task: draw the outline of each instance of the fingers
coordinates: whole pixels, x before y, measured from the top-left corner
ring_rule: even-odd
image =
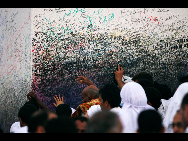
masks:
[[[82,80],[86,77],[82,76],[77,76],[79,77],[75,80]]]
[[[63,95],[61,99],[60,95],[57,96],[56,94],[54,97],[55,102],[56,101],[63,101],[64,97],[63,99]]]
[[[77,83],[82,84],[83,84],[83,82],[85,78],[84,76],[78,76],[77,80],[76,78],[77,82]]]
[[[56,101],[58,101],[58,98],[56,94],[54,97],[55,102]]]
[[[120,67],[120,71],[123,71],[123,67]]]
[[[119,72],[119,71],[123,72],[123,67],[120,67],[119,63],[118,66],[118,70],[117,70],[114,72],[115,74]]]
[[[52,104],[56,107],[58,106],[54,103]]]

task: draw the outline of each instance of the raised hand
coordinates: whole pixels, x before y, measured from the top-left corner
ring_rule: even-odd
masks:
[[[83,84],[84,83],[88,85],[88,86],[91,85],[95,85],[92,81],[87,78],[83,76],[77,76],[79,77],[75,80],[80,84]]]
[[[61,104],[64,104],[64,100],[62,96],[62,99],[59,94],[59,96],[55,95],[54,97],[55,103],[52,104],[56,107]]]

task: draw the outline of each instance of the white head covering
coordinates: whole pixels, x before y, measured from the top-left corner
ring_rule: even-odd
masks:
[[[154,109],[154,108],[148,105],[147,102],[147,98],[144,90],[141,85],[135,82],[129,82],[125,84],[121,90],[120,94],[123,102],[124,103],[122,107],[122,109],[119,115],[123,126],[123,131],[126,132],[135,132],[136,129],[137,131],[138,126],[137,119],[139,114],[142,110],[149,109]]]
[[[168,126],[173,122],[174,115],[176,114],[177,110],[179,110],[181,105],[182,100],[185,94],[188,93],[188,82],[181,84],[178,88],[174,94],[174,96],[172,97],[167,110],[166,113],[165,117],[163,121],[163,123],[165,127],[166,130],[164,131],[168,133],[174,132],[173,131],[172,127]]]

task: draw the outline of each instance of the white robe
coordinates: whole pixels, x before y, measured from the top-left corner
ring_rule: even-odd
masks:
[[[100,105],[93,105],[93,107],[92,105],[88,111],[87,109],[87,113],[89,117],[92,117],[96,112],[101,111],[101,109]],[[118,114],[120,113],[121,109],[120,107],[115,107],[110,110],[110,111],[115,113]]]
[[[180,108],[182,100],[186,93],[187,95],[188,91],[188,82],[184,83],[182,83],[178,88],[174,94],[174,96],[172,97],[167,110],[166,113],[165,117],[163,121],[163,125],[165,126],[165,132],[168,133],[172,133],[173,131],[172,127],[170,125],[173,121],[174,116],[176,113]]]
[[[135,82],[128,82],[130,83],[126,83],[121,90],[120,95],[122,99],[123,103],[122,109],[119,115],[120,115],[120,119],[122,123],[123,127],[123,132],[126,133],[134,132],[138,129],[138,125],[137,120],[139,113],[143,110],[150,109],[154,109],[154,108],[148,105],[147,102],[147,98],[144,90],[141,85]]]

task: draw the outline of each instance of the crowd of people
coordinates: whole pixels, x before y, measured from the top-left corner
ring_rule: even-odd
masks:
[[[84,76],[80,76],[75,80],[80,84],[85,84],[88,86],[83,89],[82,94],[83,99],[81,104],[75,109],[74,109],[64,102],[64,98],[59,95],[54,95],[54,106],[56,107],[56,111],[52,112],[46,105],[42,103],[33,91],[27,94],[28,101],[19,109],[18,115],[19,121],[15,121],[10,128],[10,133],[188,133],[188,119],[188,74],[183,75],[179,81],[179,86],[170,99],[163,99],[167,93],[166,90],[156,85],[151,75],[146,72],[141,72],[137,74],[132,78],[123,75],[123,68],[118,65],[118,69],[114,73],[118,85],[112,84],[106,84],[100,89],[90,80]],[[1,129],[1,133],[3,133],[3,129]]]

